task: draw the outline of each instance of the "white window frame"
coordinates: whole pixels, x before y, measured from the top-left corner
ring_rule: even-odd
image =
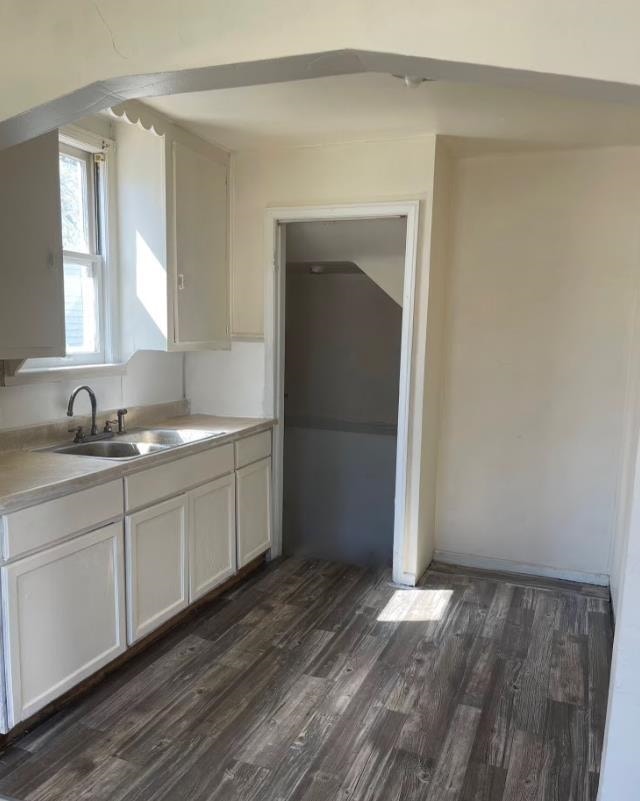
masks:
[[[115,163],[115,144],[112,140],[76,126],[67,126],[59,131],[60,151],[78,155],[78,151],[94,156],[100,153],[102,174],[99,189],[93,186],[95,179],[94,170],[88,170],[89,191],[94,197],[100,192],[97,204],[98,220],[94,214],[90,214],[89,225],[90,239],[94,245],[95,255],[64,250],[63,259],[79,263],[92,265],[96,278],[96,291],[98,295],[98,325],[99,351],[87,354],[81,353],[60,357],[29,359],[20,372],[24,373],[66,369],[75,370],[84,367],[112,365],[117,361],[116,324],[115,317],[117,293],[117,285],[113,257],[116,252]],[[92,158],[87,164],[94,163]]]

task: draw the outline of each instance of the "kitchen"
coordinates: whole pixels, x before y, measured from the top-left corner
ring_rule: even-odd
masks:
[[[298,792],[311,759],[311,793],[366,792],[384,766],[386,793],[407,792],[406,781],[427,785],[432,798],[449,788],[456,798],[492,781],[498,798],[516,798],[526,780],[517,767],[541,736],[550,760],[531,769],[560,789],[597,781],[611,645],[609,588],[617,601],[618,528],[624,516],[619,493],[626,470],[634,315],[634,223],[638,150],[618,133],[640,123],[629,108],[556,97],[426,80],[413,87],[392,76],[370,73],[128,101],[0,153],[4,263],[22,267],[8,272],[0,325],[3,366],[0,411],[5,758],[0,791],[19,798],[127,796],[249,797],[261,788],[277,797]],[[333,561],[283,560],[284,385],[282,280],[289,267],[289,226],[321,221],[389,219],[406,218],[395,494],[391,562],[365,568]],[[523,671],[513,682],[514,732],[498,763],[482,761],[484,722],[497,714],[483,667],[506,687],[516,661]],[[558,729],[583,721],[591,755],[571,751],[575,774],[563,774]],[[460,684],[441,710],[424,700],[452,668]],[[352,768],[337,746],[341,737],[354,736],[353,757],[379,754],[380,764]],[[465,770],[449,785],[453,743],[462,738]],[[436,732],[431,742],[408,746],[412,725]],[[59,199],[65,162],[80,192]],[[156,676],[165,690],[154,699],[144,688]],[[321,94],[333,114],[311,114]],[[584,659],[588,674],[575,676],[570,667]],[[206,772],[212,755],[221,759],[221,770]],[[406,777],[394,769],[407,753]],[[465,658],[455,637],[470,645]]]

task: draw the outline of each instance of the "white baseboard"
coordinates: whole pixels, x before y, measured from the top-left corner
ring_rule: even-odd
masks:
[[[609,586],[610,578],[608,574],[600,573],[593,573],[555,568],[543,565],[531,564],[502,559],[469,554],[464,554],[443,550],[435,549],[433,560],[449,564],[482,569],[559,579],[575,582],[603,586]]]

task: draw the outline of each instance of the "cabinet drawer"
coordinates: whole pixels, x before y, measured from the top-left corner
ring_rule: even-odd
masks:
[[[235,441],[235,451],[236,467],[239,468],[267,457],[271,454],[271,431],[270,430]]]
[[[190,488],[206,482],[233,471],[234,467],[233,444],[226,444],[153,468],[125,477],[125,505],[127,511],[143,507],[155,502],[181,493]]]
[[[72,534],[98,527],[103,523],[121,516],[123,511],[122,481],[118,479],[99,486],[84,490],[6,515],[3,522],[3,558],[7,560],[50,544]]]

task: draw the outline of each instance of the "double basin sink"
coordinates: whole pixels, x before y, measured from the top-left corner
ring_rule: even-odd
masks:
[[[46,450],[64,454],[121,460],[135,458],[211,438],[219,437],[229,432],[226,431],[192,430],[188,429],[147,429],[120,434],[116,434],[108,438],[53,447]]]

